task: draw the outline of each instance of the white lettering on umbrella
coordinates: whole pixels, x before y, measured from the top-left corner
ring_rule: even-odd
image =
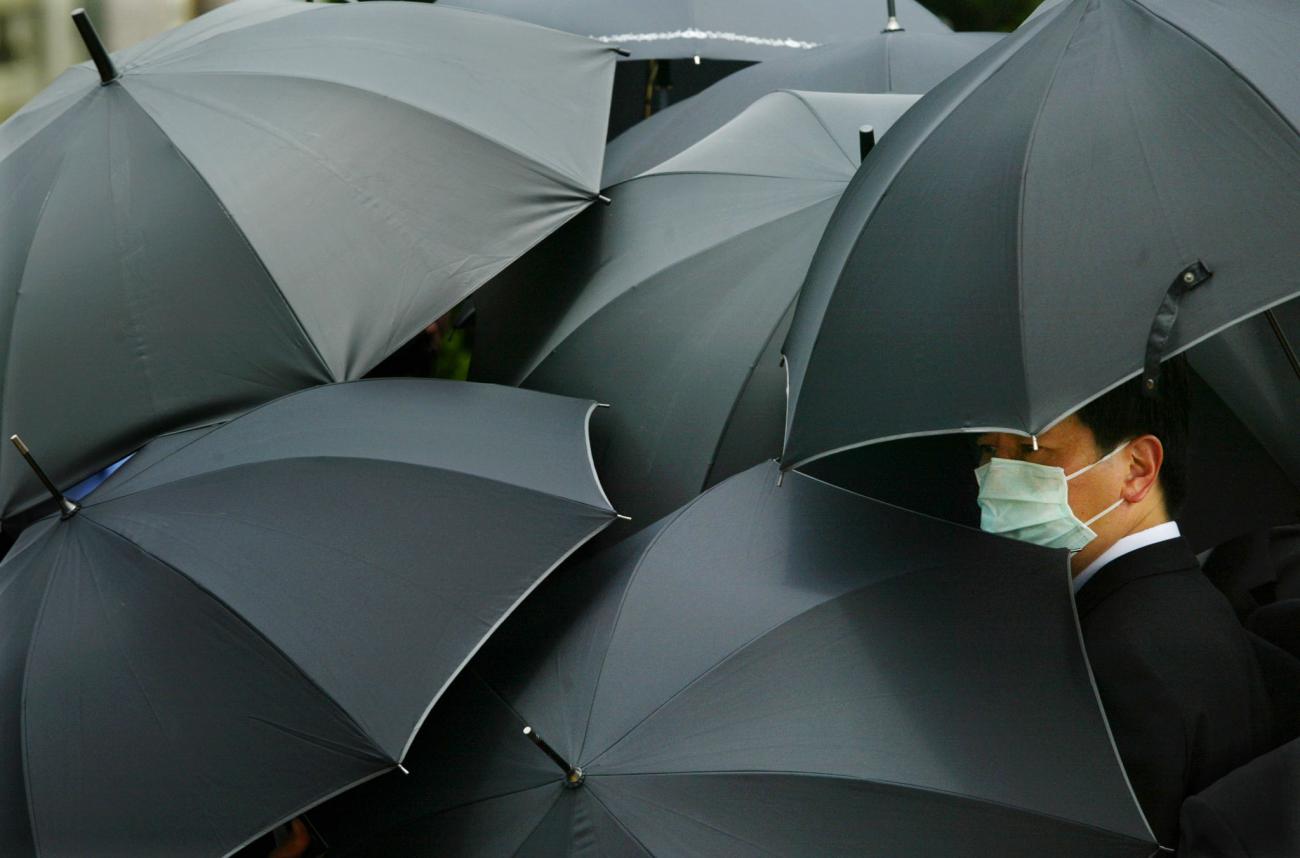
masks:
[[[754,45],[808,49],[820,47],[821,43],[804,41],[787,38],[772,38],[746,35],[730,32],[708,31],[692,29],[653,33],[629,33],[604,36],[591,36],[601,42],[612,43],[639,42],[650,42],[685,39],[730,41]]]

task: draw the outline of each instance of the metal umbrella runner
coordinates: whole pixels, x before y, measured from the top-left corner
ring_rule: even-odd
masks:
[[[615,517],[594,475],[584,427],[595,404],[498,387],[426,380],[381,380],[319,387],[275,401],[227,424],[163,436],[140,451],[79,505],[63,499],[63,512],[29,527],[0,567],[0,853],[6,855],[223,855],[339,790],[398,767],[415,732],[448,683],[496,627],[555,565]]]
[[[787,341],[791,405],[783,462],[788,467],[849,447],[900,436],[989,428],[1031,434],[1041,432],[1094,397],[1141,372],[1157,394],[1161,360],[1300,292],[1294,249],[1300,239],[1300,100],[1294,82],[1300,74],[1300,7],[1258,0],[1225,6],[1208,0],[1072,0],[1048,9],[928,93],[893,131],[847,190],[812,264]]]
[[[474,378],[610,402],[593,426],[602,478],[619,508],[643,526],[668,513],[721,479],[779,454],[785,379],[777,351],[810,259],[838,197],[858,167],[865,124],[869,144],[913,104],[915,96],[788,92],[771,93],[697,145],[635,178],[609,189],[615,204],[584,213],[476,294],[476,354],[470,370]]]
[[[1068,587],[1064,554],[1003,540],[876,502],[794,473],[778,487],[775,462],[730,479],[648,530],[552,580],[489,643],[425,726],[410,758],[411,777],[374,782],[324,805],[314,816],[340,855],[753,855],[1150,856],[1157,850],[1119,767],[1084,660]]]
[[[110,57],[81,18],[95,61],[72,68],[0,128],[0,360],[4,368],[0,413],[5,436],[19,430],[35,438],[55,480],[63,486],[93,473],[161,432],[209,422],[309,385],[356,378],[597,197],[615,53],[607,45],[536,26],[461,10],[408,3],[327,4],[279,0],[240,0],[144,44]],[[8,450],[0,453],[0,513],[9,517],[43,496],[25,466]]]
[[[898,17],[917,32],[949,32],[948,26],[916,0],[806,0],[798,4],[767,0],[680,0],[670,3],[646,3],[635,0],[559,0],[543,4],[524,0],[441,0],[440,5],[454,5],[511,17],[594,38],[627,50],[630,60],[688,58],[724,60],[762,61],[881,30],[892,15],[897,2]]]
[[[873,34],[766,61],[734,73],[697,94],[656,113],[616,137],[607,147],[601,186],[608,187],[638,175],[671,158],[715,131],[768,93],[783,89],[830,92],[922,94],[1000,39],[1001,33],[918,32],[907,28]]]

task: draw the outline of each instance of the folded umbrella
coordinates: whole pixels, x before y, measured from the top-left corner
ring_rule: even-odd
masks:
[[[476,354],[470,370],[474,378],[610,402],[594,426],[601,476],[620,509],[643,526],[675,509],[718,480],[779,454],[786,385],[778,354],[795,296],[835,202],[859,165],[862,125],[881,136],[915,100],[915,96],[783,92],[763,97],[721,129],[674,158],[609,190],[616,203],[585,212],[476,294]]]
[[[880,504],[793,472],[778,486],[778,467],[768,462],[732,479],[646,531],[550,581],[489,643],[425,726],[410,757],[411,777],[378,780],[324,805],[314,817],[339,855],[864,856],[1150,856],[1157,850],[1120,769],[1083,657],[1064,556]]]
[[[785,348],[790,368],[790,412],[783,463],[789,467],[846,448],[895,437],[986,429],[1038,434],[1116,384],[1141,373],[1148,388],[1158,394],[1160,361],[1300,292],[1295,249],[1300,239],[1300,52],[1300,5],[1259,0],[1224,5],[1214,0],[1073,0],[1050,7],[932,90],[901,121],[847,190],[810,268]]]
[[[380,380],[319,387],[275,401],[227,424],[163,436],[145,447],[82,502],[28,528],[0,567],[0,797],[0,855],[223,855],[323,798],[399,765],[418,726],[451,679],[517,603],[566,555],[614,519],[590,463],[584,425],[595,404],[497,387],[425,380]]]
[[[609,187],[648,170],[708,136],[768,93],[783,89],[830,92],[922,94],[1004,36],[1000,33],[923,32],[906,29],[872,34],[765,61],[727,76],[699,93],[656,113],[614,138],[607,147],[601,186]]]
[[[84,17],[79,19],[99,65],[76,65],[0,128],[0,360],[4,368],[0,425],[35,438],[55,480],[64,486],[96,472],[159,433],[212,421],[305,386],[357,378],[544,236],[594,201],[598,187],[615,53],[600,43],[492,16],[413,3],[328,4],[278,0],[241,0],[130,50],[105,55]],[[8,517],[37,501],[42,492],[22,463],[8,449],[0,453],[0,513]]]
[[[797,4],[772,0],[686,0],[670,3],[647,3],[636,0],[558,0],[541,4],[529,0],[443,0],[438,5],[454,5],[517,18],[572,33],[587,35],[626,50],[631,60],[689,58],[724,60],[761,61],[879,31],[890,20],[886,10],[892,11],[897,3],[899,19],[918,32],[949,32],[948,26],[916,0],[806,0]]]

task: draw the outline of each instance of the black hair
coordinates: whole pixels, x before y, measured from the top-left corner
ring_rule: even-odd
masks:
[[[1092,431],[1100,454],[1108,452],[1123,442],[1149,433],[1159,439],[1165,453],[1159,476],[1167,513],[1172,519],[1180,512],[1187,494],[1190,393],[1189,371],[1185,358],[1180,355],[1163,362],[1156,396],[1148,396],[1144,390],[1144,379],[1140,376],[1125,383],[1084,406],[1076,413],[1080,421]]]

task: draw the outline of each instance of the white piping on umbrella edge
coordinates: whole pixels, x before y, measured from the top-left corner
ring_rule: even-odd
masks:
[[[658,32],[630,33],[611,35],[594,35],[590,37],[603,43],[650,42],[681,40],[722,41],[769,47],[782,47],[800,49],[809,49],[821,47],[822,43],[786,38],[778,38],[755,36],[726,31],[709,31],[689,28],[682,30]]]

